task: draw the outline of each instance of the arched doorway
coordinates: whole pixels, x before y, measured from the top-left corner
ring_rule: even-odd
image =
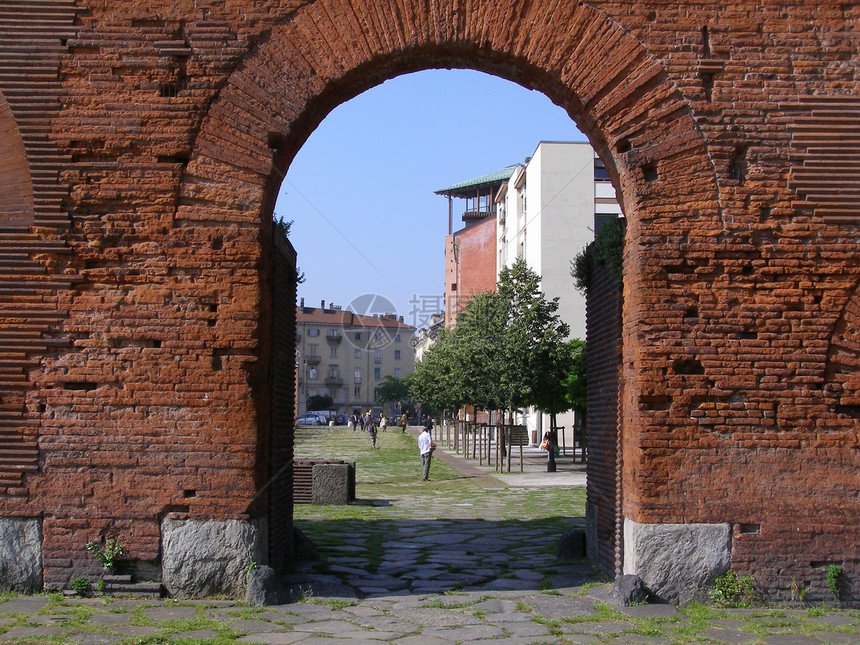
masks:
[[[581,5],[549,10],[538,6],[522,15],[512,6],[496,7],[492,20],[485,16],[454,17],[444,32],[418,15],[401,15],[398,23],[352,20],[334,3],[321,2],[305,8],[271,31],[267,40],[232,75],[203,122],[183,178],[174,227],[195,227],[200,218],[233,223],[256,235],[256,226],[266,231],[275,195],[291,158],[322,119],[337,105],[396,75],[434,67],[461,67],[488,72],[540,91],[565,108],[592,143],[606,165],[628,217],[624,325],[640,328],[647,310],[659,305],[648,286],[654,277],[644,239],[652,221],[676,218],[680,234],[695,227],[720,228],[715,174],[703,138],[681,94],[633,35],[602,13]],[[622,514],[644,524],[655,519],[648,511],[658,500],[662,486],[632,487],[639,470],[631,465],[622,478],[632,494],[621,504],[616,500],[622,481],[609,491],[601,538],[617,544],[606,549],[602,568],[611,571],[620,565],[619,536]],[[635,454],[639,434],[631,430],[654,423],[652,405],[660,413],[661,403],[638,397],[623,402],[626,446]],[[640,357],[630,350],[624,361],[628,392],[639,392]],[[551,43],[523,36],[522,29],[552,24]],[[289,500],[270,499],[269,518],[289,512]],[[288,536],[269,534],[270,553],[286,551]],[[651,253],[679,253],[681,234],[676,242],[667,242]],[[270,463],[267,472],[278,472],[284,464]],[[615,477],[615,464],[607,467]]]

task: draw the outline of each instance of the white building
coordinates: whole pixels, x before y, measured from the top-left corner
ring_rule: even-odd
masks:
[[[570,338],[585,338],[585,296],[574,288],[570,270],[570,260],[594,240],[595,232],[603,221],[622,216],[615,192],[602,163],[588,142],[540,142],[531,157],[518,167],[496,195],[497,225],[497,273],[520,257],[542,278],[541,287],[548,299],[559,297],[559,317],[570,326]],[[524,416],[533,438],[538,438],[549,425],[548,414],[543,419],[532,411]],[[558,417],[557,424],[565,426],[565,446],[572,446],[573,413]]]

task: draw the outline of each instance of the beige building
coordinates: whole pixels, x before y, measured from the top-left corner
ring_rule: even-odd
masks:
[[[386,375],[401,378],[414,371],[415,353],[412,341],[415,329],[394,314],[360,315],[330,304],[328,308],[297,306],[297,414],[307,412],[307,398],[316,394],[332,396],[337,414],[349,414],[380,408],[374,402],[375,390]]]

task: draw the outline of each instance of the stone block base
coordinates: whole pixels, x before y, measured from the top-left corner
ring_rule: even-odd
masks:
[[[624,524],[624,573],[638,575],[650,591],[661,600],[674,604],[686,604],[693,600],[706,600],[708,591],[717,577],[729,569],[731,562],[731,528],[729,524],[640,524],[625,517]]]

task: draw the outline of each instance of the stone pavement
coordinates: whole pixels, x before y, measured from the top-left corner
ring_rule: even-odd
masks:
[[[15,597],[0,605],[0,643],[62,643],[92,645],[167,643],[200,644],[204,643],[325,644],[360,644],[433,645],[462,644],[513,645],[537,643],[585,643],[669,645],[673,643],[709,643],[775,645],[804,645],[860,643],[860,613],[819,608],[804,610],[713,610],[702,607],[678,610],[665,604],[612,609],[598,600],[606,591],[606,585],[584,590],[578,586],[553,590],[486,590],[449,594],[397,592],[359,600],[316,598],[306,602],[252,609],[226,599],[178,602],[156,600],[68,599],[59,603],[56,596]]]
[[[320,546],[324,561],[302,565],[288,578],[301,602],[255,609],[231,600],[176,601],[155,599],[65,598],[58,595],[15,596],[0,605],[0,643],[72,643],[83,645],[178,643],[185,645],[234,643],[301,644],[388,643],[403,645],[574,643],[641,644],[705,643],[776,645],[860,644],[860,612],[819,607],[799,609],[716,610],[700,606],[678,609],[662,604],[613,609],[604,602],[610,588],[585,562],[558,561],[555,556],[559,524],[515,521],[492,522],[470,515],[464,504],[464,519],[416,520],[374,523],[355,519],[337,521],[337,533]],[[545,473],[545,454],[534,453],[525,474],[496,475],[441,450],[436,454],[466,476],[510,478],[518,485],[576,486],[577,465],[561,463],[560,473]]]

